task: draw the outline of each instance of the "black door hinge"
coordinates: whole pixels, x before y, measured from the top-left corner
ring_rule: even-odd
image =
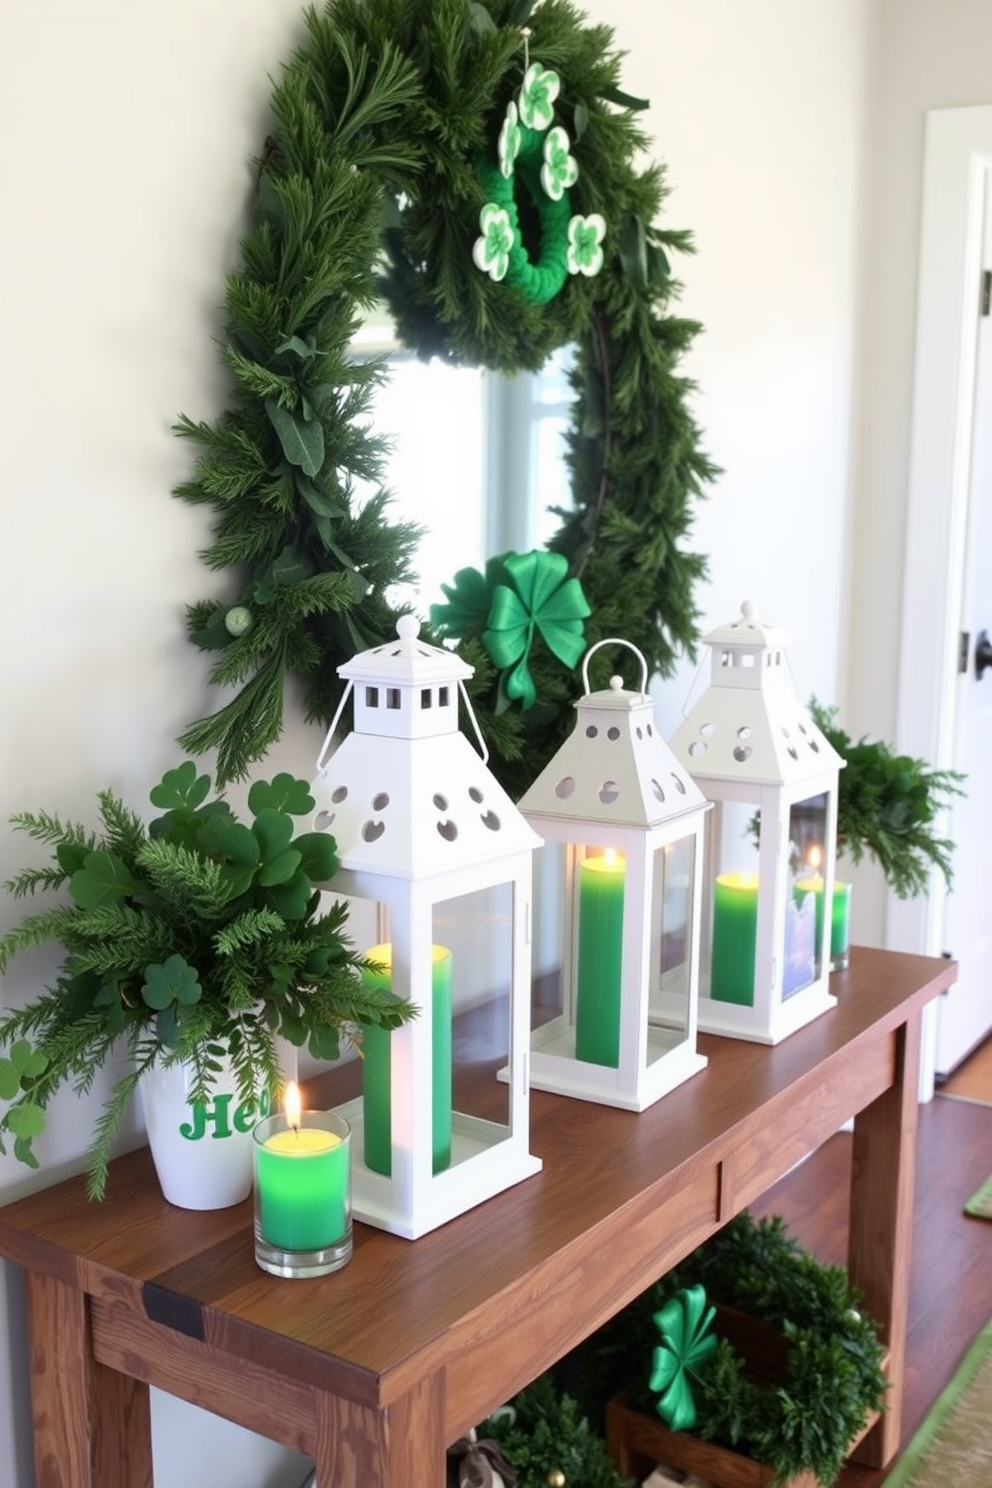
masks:
[[[992,306],[992,270],[982,270],[982,277],[981,300],[981,316],[988,317]]]

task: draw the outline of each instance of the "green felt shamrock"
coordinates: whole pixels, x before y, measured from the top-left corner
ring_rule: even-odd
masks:
[[[488,201],[481,210],[479,219],[482,235],[473,244],[473,259],[477,267],[488,274],[495,282],[504,279],[509,265],[509,254],[513,244],[513,230],[509,215],[506,209]]]
[[[700,1371],[717,1347],[717,1339],[711,1330],[716,1308],[707,1305],[705,1290],[700,1284],[683,1289],[654,1315],[663,1341],[654,1351],[650,1388],[661,1393],[655,1407],[672,1431],[688,1430],[696,1424],[697,1414],[689,1379],[690,1375],[698,1377]]]
[[[432,627],[442,635],[461,640],[473,634],[480,635],[488,623],[494,589],[498,583],[506,581],[502,557],[488,559],[485,576],[473,567],[466,567],[456,572],[452,585],[441,584],[447,603],[431,605],[430,616]]]
[[[511,700],[519,699],[524,710],[536,703],[536,689],[526,664],[536,628],[553,654],[567,666],[574,668],[584,649],[584,621],[591,612],[579,581],[568,577],[568,561],[562,554],[536,550],[524,555],[508,554],[503,561],[509,583],[498,584],[494,589],[488,625],[481,639],[494,663],[502,669],[512,668],[505,680],[505,696]]]
[[[560,79],[554,71],[544,69],[540,63],[534,62],[526,69],[520,92],[520,119],[529,128],[540,130],[548,128],[553,119],[553,105],[560,91]]]
[[[601,245],[606,233],[606,223],[601,214],[593,213],[586,216],[576,215],[569,220],[568,231],[567,265],[571,274],[581,273],[589,277],[598,274],[602,267],[604,257]]]
[[[516,104],[511,100],[508,105],[498,141],[498,154],[500,169],[503,176],[508,179],[513,175],[515,163],[520,151],[522,140],[522,133]]]
[[[543,149],[544,160],[541,168],[540,179],[545,192],[553,201],[561,200],[565,190],[574,185],[578,178],[578,164],[569,152],[570,141],[567,132],[561,126],[555,126],[546,136]]]

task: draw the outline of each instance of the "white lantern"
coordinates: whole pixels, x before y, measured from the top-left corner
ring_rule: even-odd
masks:
[[[412,615],[398,622],[398,640],[359,654],[337,670],[349,682],[317,763],[315,826],[334,834],[341,866],[326,888],[372,906],[376,945],[360,946],[379,967],[371,979],[417,1007],[419,1015],[390,1034],[369,1028],[363,1041],[363,1096],[339,1109],[353,1126],[353,1210],[357,1219],[413,1239],[538,1171],[542,1163],[528,1151],[529,933],[534,849],[540,842],[490,771],[472,745],[458,729],[458,696],[472,669],[450,652],[423,643]],[[354,729],[330,752],[336,726],[350,691],[354,699]]]
[[[741,618],[705,636],[711,651],[711,685],[693,706],[671,740],[672,749],[716,807],[707,825],[699,1027],[705,1031],[774,1044],[829,1009],[836,1001],[829,991],[829,944],[835,859],[838,777],[843,763],[798,697],[787,662],[788,636],[756,620],[751,602],[744,603]]]
[[[629,643],[612,639],[596,643],[582,665],[586,695],[578,702],[576,728],[520,801],[521,810],[545,840],[540,881],[545,897],[537,917],[535,976],[538,1009],[550,982],[552,1017],[532,1034],[531,1083],[539,1088],[640,1112],[707,1064],[696,1048],[699,939],[697,910],[701,883],[705,799],[656,731],[644,657],[631,645],[641,664],[640,689],[624,691],[622,677],[612,676],[608,690],[589,693],[588,663],[599,646]]]

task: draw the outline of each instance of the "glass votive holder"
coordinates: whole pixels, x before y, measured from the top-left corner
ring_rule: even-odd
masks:
[[[833,888],[831,937],[831,971],[847,970],[850,959],[850,920],[852,887],[850,883],[835,881]]]
[[[284,1278],[323,1276],[344,1266],[352,1255],[351,1176],[351,1129],[348,1122],[333,1112],[303,1111],[298,1126],[292,1126],[284,1112],[263,1118],[253,1130],[254,1190],[254,1240],[256,1261],[263,1270]]]

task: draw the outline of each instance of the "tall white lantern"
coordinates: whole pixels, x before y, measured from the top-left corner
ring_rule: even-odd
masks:
[[[576,728],[520,801],[521,811],[544,838],[535,948],[536,1007],[552,1014],[532,1035],[531,1083],[539,1088],[636,1111],[645,1109],[707,1064],[696,1048],[699,939],[697,907],[700,896],[705,799],[656,730],[644,659],[632,645],[641,665],[640,689],[627,692],[619,675],[611,678],[608,690],[589,692],[588,661],[600,646],[630,643],[609,639],[587,652],[583,668],[585,696],[576,703]]]
[[[414,1239],[536,1172],[542,1163],[529,1152],[528,1065],[530,966],[529,935],[535,834],[486,766],[485,745],[480,756],[458,728],[458,697],[472,669],[451,653],[420,641],[416,619],[405,615],[397,624],[398,640],[359,654],[338,669],[348,684],[318,761],[315,827],[334,834],[341,866],[326,888],[372,907],[375,945],[359,946],[379,968],[371,978],[420,1010],[415,1018],[390,1034],[365,1030],[362,1096],[339,1109],[353,1126],[353,1212],[361,1221]],[[354,729],[333,748],[335,728],[350,692],[354,701]]]
[[[786,633],[757,621],[752,603],[743,603],[741,617],[704,637],[711,650],[711,682],[670,740],[673,751],[716,807],[707,824],[699,1024],[704,1031],[775,1044],[833,1006],[836,1000],[829,990],[831,906],[834,882],[838,778],[843,763],[797,695],[788,665]]]

